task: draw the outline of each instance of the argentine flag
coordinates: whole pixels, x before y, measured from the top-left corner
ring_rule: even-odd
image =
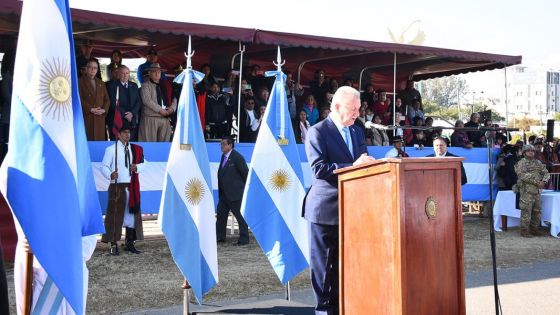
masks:
[[[177,125],[171,146],[163,186],[162,196],[159,213],[159,223],[166,238],[174,260],[184,277],[188,280],[199,303],[202,302],[203,295],[211,289],[218,281],[217,245],[215,227],[216,223],[209,162],[193,89],[193,75],[197,83],[201,81],[204,75],[187,67],[175,80],[183,84],[179,101]]]
[[[45,0],[41,1],[27,1],[23,3],[14,74],[9,149],[1,170],[2,179],[1,188],[32,249],[33,253],[63,297],[71,306],[76,314],[84,313],[82,237],[104,232],[100,208],[92,174],[89,152],[86,140],[81,106],[78,94],[71,21],[68,0]]]
[[[271,264],[281,282],[285,284],[308,266],[308,224],[301,216],[301,207],[305,195],[303,174],[289,114],[285,89],[285,75],[280,70],[267,72],[266,76],[277,76],[275,81],[260,128],[254,149],[241,207],[241,212]]]

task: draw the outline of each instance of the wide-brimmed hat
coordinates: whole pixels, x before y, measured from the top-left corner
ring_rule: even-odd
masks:
[[[155,70],[165,71],[166,69],[161,68],[160,64],[158,63],[151,63],[149,67],[145,69],[146,71]]]

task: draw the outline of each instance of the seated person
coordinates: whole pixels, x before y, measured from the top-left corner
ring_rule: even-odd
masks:
[[[385,155],[385,158],[396,158],[409,157],[409,156],[403,149],[403,141],[402,137],[398,136],[394,136],[392,140],[393,144],[393,148],[388,151]]]
[[[420,130],[414,130],[414,138],[406,145],[411,146],[413,146],[418,149],[422,149],[429,144],[425,136],[424,131]]]
[[[467,134],[464,130],[456,130],[452,133],[451,138],[451,145],[455,147],[472,148],[473,148],[473,144],[470,140],[468,135]],[[464,124],[461,120],[457,120],[455,124],[456,129],[457,128],[464,128]]]

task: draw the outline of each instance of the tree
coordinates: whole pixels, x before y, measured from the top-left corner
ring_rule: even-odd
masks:
[[[465,79],[461,78],[458,76],[450,76],[422,81],[422,90],[424,103],[428,102],[432,102],[440,106],[448,108],[453,105],[457,105],[458,96],[465,95],[469,89]]]
[[[508,123],[508,127],[515,128],[519,128],[520,131],[528,131],[530,130],[530,126],[538,126],[542,124],[539,120],[526,117],[521,117],[523,118],[515,118],[511,119]]]

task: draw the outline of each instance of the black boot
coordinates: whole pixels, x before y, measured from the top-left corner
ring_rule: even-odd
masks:
[[[125,250],[126,250],[132,253],[136,254],[140,254],[141,252],[136,249],[134,245],[134,241],[128,240],[127,239],[125,246]]]
[[[118,248],[117,243],[113,242],[111,242],[110,253],[110,255],[115,255],[113,256],[119,255],[119,252]]]
[[[136,249],[134,245],[134,241],[136,240],[136,233],[135,229],[126,227],[125,246],[125,250],[135,254],[140,254],[141,252]]]

